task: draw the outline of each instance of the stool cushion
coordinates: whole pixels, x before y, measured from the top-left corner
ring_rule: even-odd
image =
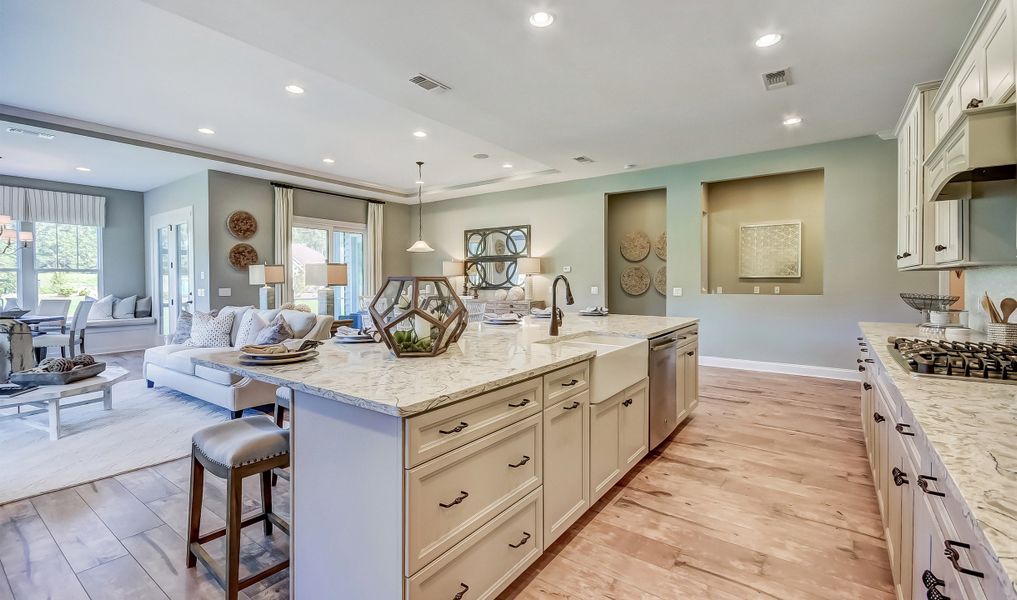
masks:
[[[289,431],[278,428],[268,416],[254,416],[234,420],[214,425],[200,430],[193,435],[192,441],[195,448],[209,460],[225,467],[238,467],[287,454],[289,449]]]
[[[290,399],[292,398],[293,392],[290,388],[284,387],[278,387],[276,393],[276,404],[288,410],[290,409]]]

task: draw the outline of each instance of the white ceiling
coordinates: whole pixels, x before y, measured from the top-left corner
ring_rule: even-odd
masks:
[[[408,194],[414,186],[416,160],[423,160],[430,200],[618,172],[628,163],[657,166],[870,134],[892,127],[911,84],[942,76],[974,17],[981,0],[852,0],[848,2],[805,2],[801,0],[643,1],[535,0],[496,3],[461,0],[338,2],[319,0],[256,3],[249,0],[108,0],[98,3],[75,0],[0,0],[0,104],[55,114],[266,161],[321,178],[352,179]],[[794,86],[764,92],[759,74],[791,65]],[[452,86],[446,94],[427,93],[406,81],[421,71]],[[555,13],[557,22],[546,30],[530,27],[526,17],[539,8]],[[783,33],[784,41],[771,49],[757,49],[752,40],[769,30]],[[801,114],[805,124],[789,130],[779,123],[788,114]],[[295,97],[282,89],[288,82],[303,85],[308,93]],[[121,188],[148,184],[126,171]],[[584,153],[598,162],[582,166],[570,158]],[[469,185],[510,175],[516,178],[480,186]],[[198,126],[216,129],[214,137],[197,134]],[[429,132],[425,140],[410,135],[415,128]],[[483,161],[471,158],[480,151],[492,157]],[[5,155],[0,172],[15,162]]]

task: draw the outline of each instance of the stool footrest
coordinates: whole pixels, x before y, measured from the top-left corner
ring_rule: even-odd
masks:
[[[266,518],[282,530],[288,535],[290,534],[290,530],[288,522],[284,520],[280,517],[273,513],[269,513]]]
[[[288,558],[278,563],[246,578],[239,580],[238,588],[242,590],[289,567],[290,562]]]
[[[264,513],[260,513],[251,517],[249,517],[241,521],[241,529],[254,524],[262,522],[266,520],[272,520],[275,524],[280,518],[274,515],[271,516],[276,518],[272,519]],[[204,544],[224,536],[227,530],[226,527],[223,527],[199,536],[196,543]],[[282,526],[287,533],[289,529]]]

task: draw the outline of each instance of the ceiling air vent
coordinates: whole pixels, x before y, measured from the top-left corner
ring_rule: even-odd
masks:
[[[789,86],[791,83],[790,67],[788,67],[783,69],[763,74],[762,77],[764,84],[765,90],[772,90]]]
[[[595,162],[592,158],[585,156],[576,156],[578,157],[573,157],[573,160],[580,163],[591,163]]]
[[[430,77],[423,74],[419,74],[409,79],[410,82],[428,91],[436,91],[440,93],[450,90],[450,87]]]
[[[41,139],[52,140],[55,136],[51,133],[13,127],[8,127],[6,130],[8,133],[26,135],[37,137]]]

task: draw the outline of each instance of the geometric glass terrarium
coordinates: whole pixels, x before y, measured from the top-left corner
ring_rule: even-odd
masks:
[[[385,343],[397,357],[423,357],[436,356],[446,351],[449,345],[457,341],[466,328],[468,317],[466,307],[457,296],[452,285],[446,277],[432,277],[394,276],[389,277],[370,305],[369,312],[376,327],[381,334]]]

